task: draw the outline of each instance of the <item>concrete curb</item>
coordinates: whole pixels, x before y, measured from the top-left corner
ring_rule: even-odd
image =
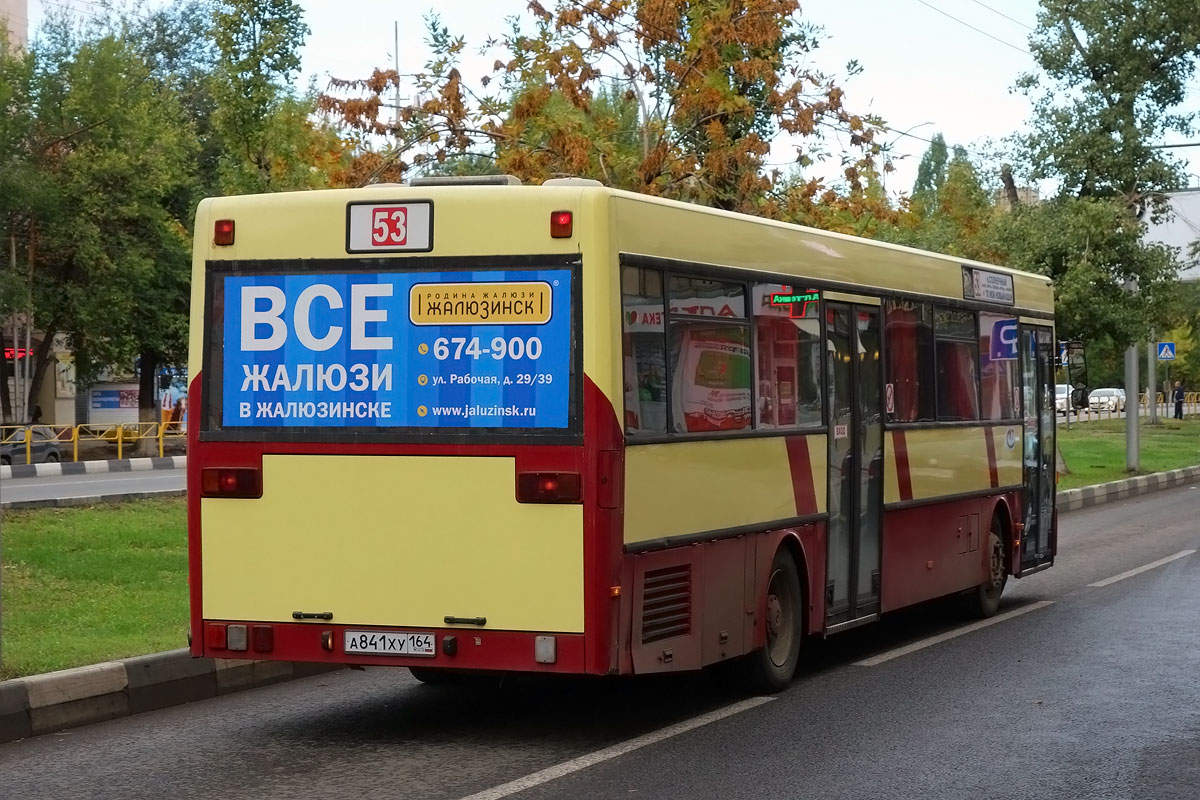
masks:
[[[181,469],[186,467],[186,456],[165,456],[157,457],[71,462],[8,465],[0,466],[0,479],[16,478],[46,477],[113,472],[130,472],[166,469]]]
[[[1096,485],[1061,491],[1057,495],[1057,508],[1063,512],[1074,511],[1182,485],[1200,482],[1200,465],[1168,471],[1149,474]]]
[[[186,496],[186,489],[167,489],[161,490],[75,497],[12,501],[0,501],[0,510],[15,510],[45,508],[58,508],[81,507],[124,502],[135,500]]]
[[[0,743],[94,723],[339,669],[331,665],[195,658],[185,649],[170,651],[0,682]]]

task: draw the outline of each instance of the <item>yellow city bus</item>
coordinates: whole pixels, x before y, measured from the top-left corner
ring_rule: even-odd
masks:
[[[775,691],[791,681],[805,637],[828,636],[931,598],[960,594],[982,615],[994,614],[1007,579],[1051,566],[1056,550],[1053,287],[1044,276],[561,179],[535,187],[495,177],[206,200],[198,208],[193,273],[188,494],[192,653],[201,656],[409,667],[423,681],[481,671],[623,674],[689,670],[739,657],[755,685]]]

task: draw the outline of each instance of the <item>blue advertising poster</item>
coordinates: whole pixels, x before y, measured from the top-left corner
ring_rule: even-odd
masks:
[[[571,338],[571,271],[566,269],[516,269],[478,271],[224,276],[222,426],[267,427],[567,428],[570,420]]]

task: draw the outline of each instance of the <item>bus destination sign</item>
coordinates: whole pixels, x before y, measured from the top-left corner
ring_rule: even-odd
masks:
[[[566,269],[514,269],[461,272],[289,274],[224,276],[222,426],[231,427],[567,428],[569,424],[569,389],[571,373],[571,271]]]
[[[964,299],[969,299],[1007,305],[1015,305],[1014,281],[1012,275],[1000,273],[973,267],[963,266],[963,287]]]

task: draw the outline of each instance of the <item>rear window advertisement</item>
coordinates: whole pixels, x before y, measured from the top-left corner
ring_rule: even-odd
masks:
[[[234,275],[218,277],[223,283],[221,423],[222,427],[391,428],[569,428],[572,351],[570,269],[511,269],[474,271]]]

